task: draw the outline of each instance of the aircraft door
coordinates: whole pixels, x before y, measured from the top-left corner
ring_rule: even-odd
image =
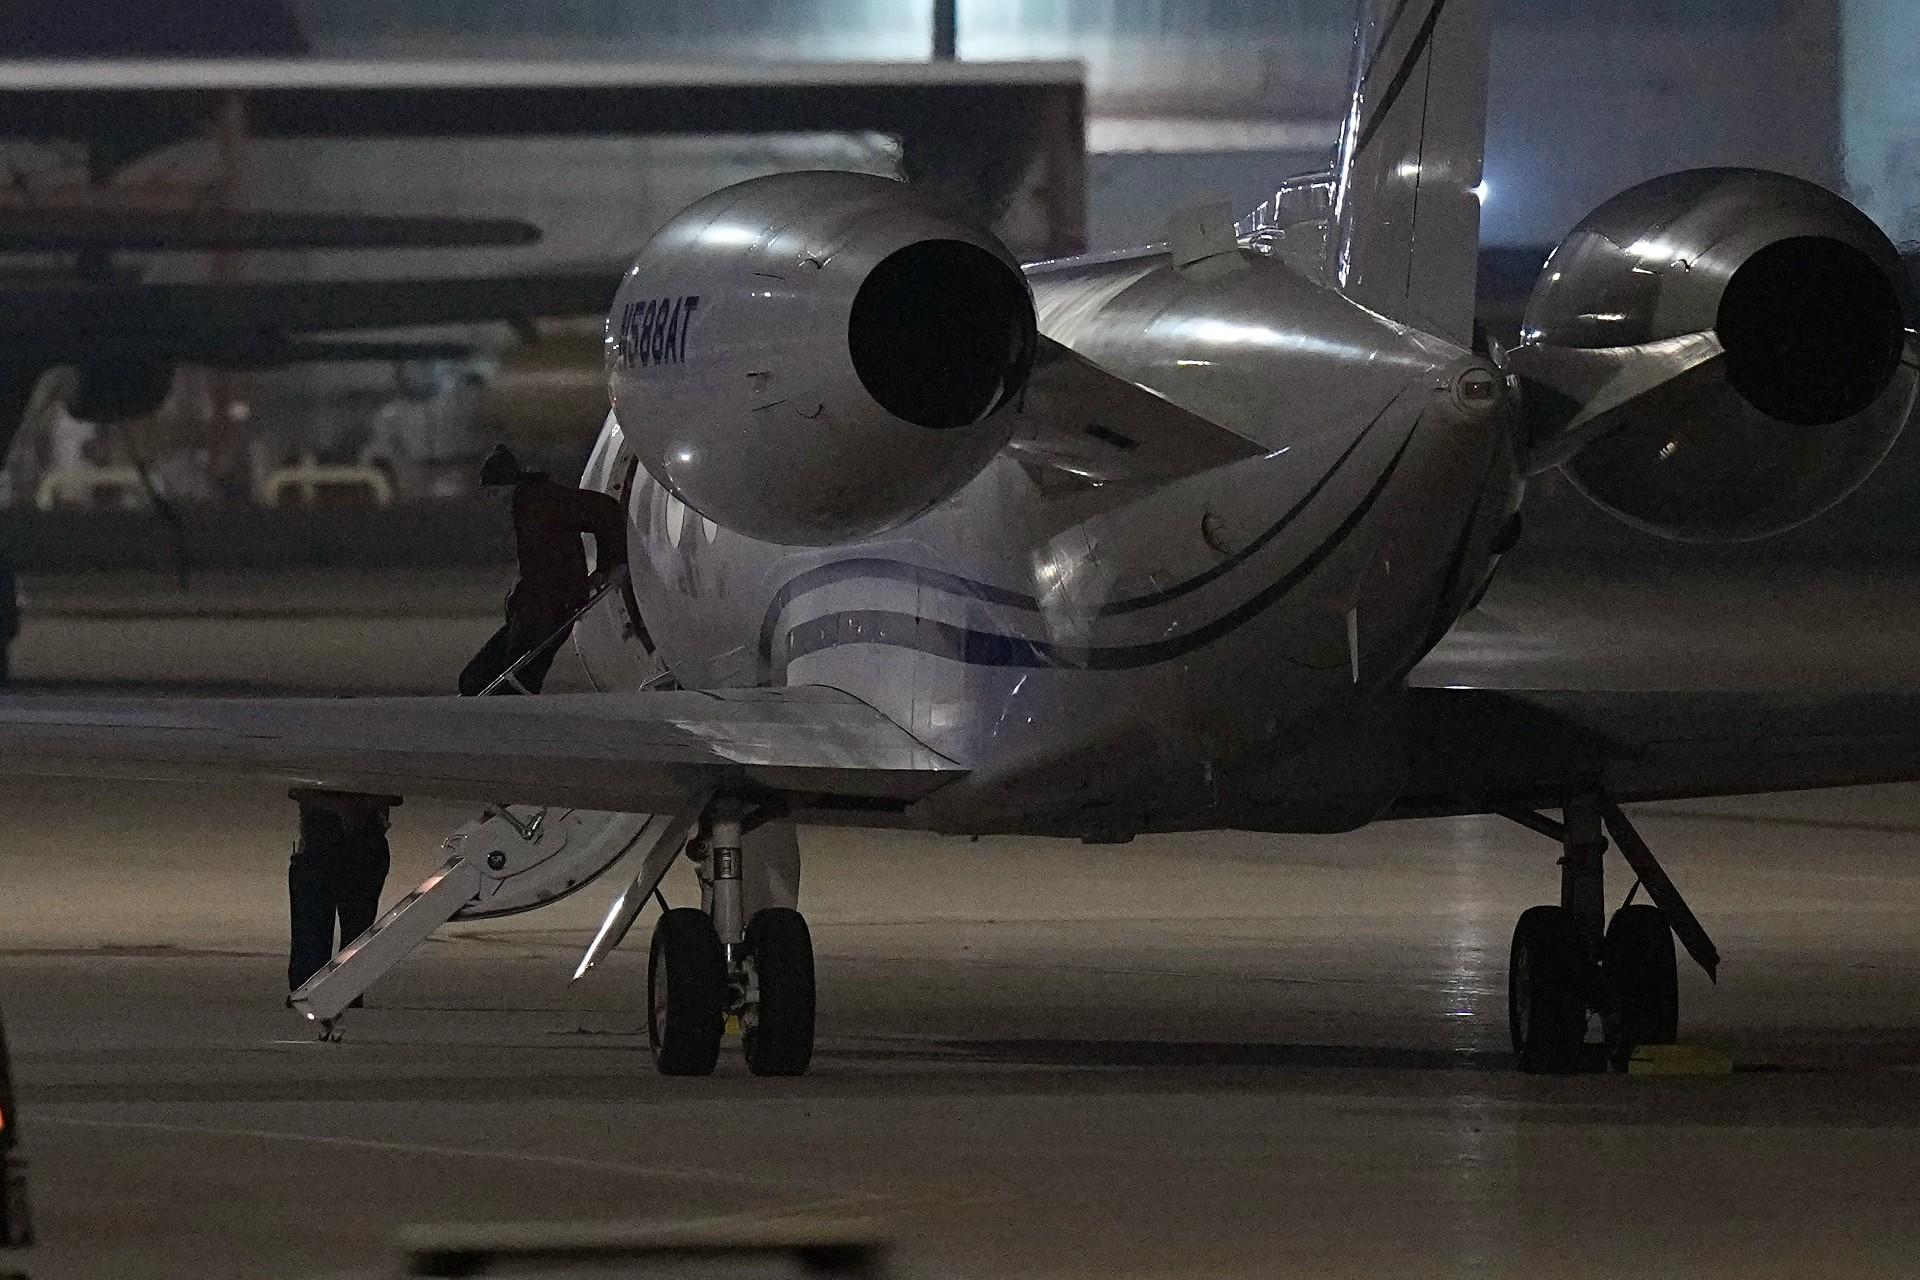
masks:
[[[605,692],[633,691],[662,675],[664,670],[644,622],[631,577],[602,599],[575,627],[573,644],[596,689]],[[645,476],[615,417],[610,412],[583,474],[583,487],[605,492],[620,502],[626,513],[629,563],[636,566],[645,564],[645,530],[637,523],[644,515],[644,507],[636,501]]]

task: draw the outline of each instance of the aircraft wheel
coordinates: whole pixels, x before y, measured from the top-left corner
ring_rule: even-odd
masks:
[[[1635,1046],[1673,1044],[1678,1040],[1679,1002],[1676,957],[1672,932],[1658,907],[1642,904],[1623,907],[1614,915],[1605,936],[1602,953],[1602,968],[1612,1003],[1613,1023],[1608,1052],[1616,1069],[1624,1070]]]
[[[743,1048],[750,1071],[760,1076],[796,1076],[806,1072],[814,1046],[816,1001],[814,956],[808,926],[798,910],[776,907],[757,911],[748,923],[745,936],[746,950],[754,965],[758,988],[758,1004],[743,1035]]]
[[[648,973],[648,1028],[650,1044],[657,1069],[663,1075],[707,1075],[715,1069],[723,1030],[728,984],[724,954],[710,916],[696,908],[675,908],[663,913],[653,932]]]
[[[1509,1007],[1511,1039],[1518,1067],[1528,1073],[1568,1073],[1580,1069],[1586,1028],[1587,1014],[1580,940],[1572,913],[1559,906],[1535,906],[1521,915],[1513,937],[1509,973]]]

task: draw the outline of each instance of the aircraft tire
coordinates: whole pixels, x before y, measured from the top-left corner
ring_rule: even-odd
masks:
[[[716,1065],[724,1026],[728,984],[724,954],[710,916],[696,908],[677,908],[666,911],[654,927],[648,969],[648,1033],[655,1064],[661,1075],[711,1075]]]
[[[1511,1038],[1517,1065],[1524,1072],[1538,1074],[1565,1074],[1581,1069],[1587,1017],[1579,935],[1572,914],[1561,906],[1536,906],[1523,913],[1515,929],[1510,957],[1508,1002]]]
[[[806,1072],[814,1048],[816,1004],[814,955],[808,926],[799,911],[776,906],[756,912],[746,927],[746,950],[753,961],[758,984],[758,1004],[752,1024],[743,1033],[743,1048],[750,1071],[759,1076],[796,1076]]]
[[[1660,909],[1647,903],[1623,907],[1612,917],[1602,948],[1602,968],[1612,1003],[1614,1027],[1608,1052],[1615,1068],[1623,1070],[1637,1045],[1670,1045],[1678,1040],[1679,1002],[1676,955],[1672,933]]]

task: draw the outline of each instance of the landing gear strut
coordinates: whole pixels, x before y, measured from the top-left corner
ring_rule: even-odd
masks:
[[[810,1065],[815,1030],[815,981],[813,948],[804,918],[790,906],[766,906],[747,916],[743,881],[745,810],[736,800],[718,797],[708,807],[686,852],[701,869],[704,908],[678,908],[664,912],[655,928],[649,961],[649,1037],[657,1069],[667,1075],[706,1075],[715,1070],[722,1036],[730,1024],[739,1026],[748,1067],[755,1075],[800,1075]]]
[[[1606,796],[1594,792],[1568,800],[1561,823],[1529,810],[1501,809],[1501,815],[1558,841],[1563,847],[1560,904],[1530,908],[1516,926],[1510,956],[1508,1007],[1511,1038],[1518,1066],[1531,1073],[1569,1073],[1602,1063],[1623,1071],[1637,1046],[1675,1043],[1678,1035],[1678,985],[1674,943],[1676,936],[1712,979],[1717,973],[1719,954],[1678,891],[1622,811]],[[1638,879],[1625,904],[1607,919],[1603,861],[1609,836]],[[1585,1043],[1590,1016],[1599,1014],[1604,1042],[1591,1048]],[[1643,886],[1653,903],[1637,904],[1632,900]]]

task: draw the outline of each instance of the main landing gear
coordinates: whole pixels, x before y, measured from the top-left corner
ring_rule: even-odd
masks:
[[[1518,1067],[1531,1073],[1568,1073],[1603,1065],[1623,1071],[1637,1046],[1675,1044],[1680,1026],[1675,936],[1712,979],[1720,958],[1708,936],[1622,810],[1602,794],[1571,798],[1560,823],[1530,810],[1500,809],[1501,815],[1562,843],[1560,904],[1531,907],[1520,918],[1513,937],[1509,974],[1509,1022]],[[1603,860],[1610,836],[1637,879],[1626,903],[1607,919]],[[1603,1044],[1589,1047],[1586,1037],[1591,1014],[1600,1015]],[[1632,900],[1644,886],[1651,904]]]
[[[654,930],[648,966],[648,1032],[656,1067],[665,1075],[706,1075],[715,1069],[724,1031],[737,1022],[748,1067],[757,1076],[792,1076],[804,1073],[812,1057],[815,1023],[814,957],[808,927],[798,911],[786,906],[764,906],[747,917],[743,889],[743,807],[724,798],[711,803],[686,851],[701,871],[704,905],[664,911]]]

